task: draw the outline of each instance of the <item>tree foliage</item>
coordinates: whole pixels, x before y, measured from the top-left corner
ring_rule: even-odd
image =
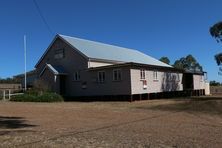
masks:
[[[183,57],[178,60],[176,60],[173,66],[176,68],[184,70],[186,70],[194,72],[202,72],[203,70],[202,66],[198,63],[196,59],[191,55],[187,55],[186,57]]]
[[[218,42],[222,42],[222,22],[219,22],[215,24],[211,27],[210,26],[210,30],[209,30],[212,37],[214,37],[217,41]]]
[[[221,83],[214,80],[215,81],[210,81],[210,86],[221,86]]]
[[[170,64],[170,61],[168,57],[163,56],[163,58],[162,56],[159,60],[164,63],[169,64]]]
[[[220,54],[217,54],[214,56],[216,61],[217,65],[221,65],[222,61],[222,53],[218,53]]]
[[[13,78],[4,78],[6,79],[0,78],[0,83],[7,83],[5,84],[14,83],[22,83],[18,80]]]
[[[218,43],[221,42],[222,42],[222,22],[219,22],[215,24],[211,27],[210,26],[210,30],[209,30],[212,37],[214,37]],[[222,63],[222,53],[217,54],[215,55],[215,59],[218,65],[221,65]]]

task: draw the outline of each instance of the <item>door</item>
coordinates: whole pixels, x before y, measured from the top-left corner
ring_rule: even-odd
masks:
[[[66,91],[66,76],[64,75],[60,75],[60,95],[65,95]]]
[[[183,76],[183,89],[186,90],[192,90],[193,88],[193,74],[189,73],[184,73]]]

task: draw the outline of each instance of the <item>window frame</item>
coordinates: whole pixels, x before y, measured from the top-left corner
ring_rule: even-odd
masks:
[[[122,70],[120,69],[113,69],[113,81],[121,81],[122,79]],[[115,80],[115,73],[116,71],[116,76],[117,76]]]
[[[158,72],[159,71],[155,70],[153,72],[153,81],[158,81]]]
[[[80,81],[81,80],[80,71],[75,71],[73,75],[73,81]]]
[[[146,73],[145,69],[140,69],[140,80],[145,80],[146,78]]]
[[[97,82],[100,83],[104,83],[106,79],[106,78],[105,74],[106,76],[105,71],[98,71],[97,74]],[[100,78],[100,76],[101,72],[102,74]],[[101,78],[103,79],[100,79]]]

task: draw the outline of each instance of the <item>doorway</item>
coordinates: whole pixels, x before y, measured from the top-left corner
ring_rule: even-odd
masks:
[[[189,73],[184,73],[183,76],[183,89],[186,90],[193,90],[194,85],[193,84],[193,74]]]
[[[66,93],[66,76],[64,75],[60,75],[60,95],[65,95]]]

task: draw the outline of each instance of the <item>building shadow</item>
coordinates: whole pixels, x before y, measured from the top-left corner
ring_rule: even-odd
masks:
[[[22,117],[12,117],[4,116],[0,116],[0,130],[5,129],[14,129],[25,128],[30,127],[34,127],[37,125],[27,124],[27,120],[26,120]]]

